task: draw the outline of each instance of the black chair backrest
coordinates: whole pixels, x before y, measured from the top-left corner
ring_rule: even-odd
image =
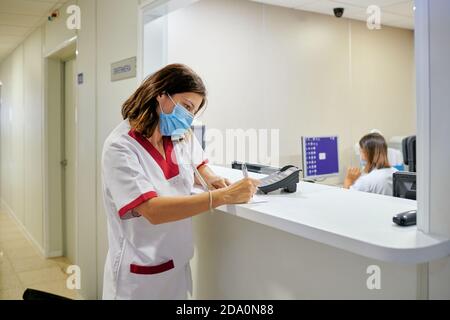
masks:
[[[404,163],[405,165],[409,165],[408,145],[409,137],[402,139],[402,147]]]
[[[405,138],[402,142],[403,155],[404,159],[404,163],[409,167],[409,171],[412,172],[416,172],[417,163],[416,152],[416,136],[412,136]]]
[[[23,300],[42,300],[40,301],[49,300],[71,300],[71,299],[53,294],[33,289],[26,289],[23,295]]]

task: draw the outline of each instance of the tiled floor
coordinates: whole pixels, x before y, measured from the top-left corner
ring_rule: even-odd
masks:
[[[52,293],[72,299],[80,299],[81,297],[76,290],[71,290],[66,287],[67,274],[64,272],[70,263],[65,257],[49,259],[44,259],[31,242],[26,237],[14,220],[8,215],[0,210],[0,300],[21,300],[23,293],[26,288],[30,288]]]

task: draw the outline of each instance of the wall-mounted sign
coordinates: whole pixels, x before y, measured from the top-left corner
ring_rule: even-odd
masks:
[[[77,81],[79,86],[80,85],[84,83],[84,75],[83,73],[79,73],[77,76]]]
[[[132,58],[127,59],[113,63],[111,65],[111,81],[116,81],[131,78],[136,77],[136,72],[137,68],[136,66],[137,62],[136,57],[132,57]]]

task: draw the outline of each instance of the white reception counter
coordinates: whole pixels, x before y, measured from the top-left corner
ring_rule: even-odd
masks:
[[[296,194],[276,193],[268,195],[258,195],[258,200],[266,201],[240,205],[228,205],[217,208],[214,214],[205,213],[194,218],[195,238],[195,256],[191,263],[194,283],[193,299],[421,299],[449,297],[450,279],[450,239],[424,234],[415,227],[402,228],[392,223],[392,216],[416,208],[416,202],[347,190],[336,187],[300,182]],[[242,179],[242,171],[212,165],[215,172],[234,181]],[[368,283],[374,269],[380,271],[380,288],[373,289]],[[250,173],[254,178],[262,177]]]
[[[234,215],[309,239],[371,258],[384,261],[417,264],[445,257],[450,255],[450,239],[424,234],[415,227],[400,227],[392,222],[392,218],[395,214],[418,208],[415,201],[407,200],[348,190],[336,187],[304,182],[300,182],[297,187],[297,193],[289,194],[280,192],[267,195],[258,195],[258,199],[267,201],[251,204],[222,206],[216,210]],[[234,181],[242,179],[242,171],[216,166],[212,166],[215,172]],[[263,176],[249,173],[256,178]]]

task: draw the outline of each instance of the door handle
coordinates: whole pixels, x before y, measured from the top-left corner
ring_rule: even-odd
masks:
[[[66,167],[67,167],[68,163],[68,162],[65,158],[64,160],[60,161],[61,166]]]

